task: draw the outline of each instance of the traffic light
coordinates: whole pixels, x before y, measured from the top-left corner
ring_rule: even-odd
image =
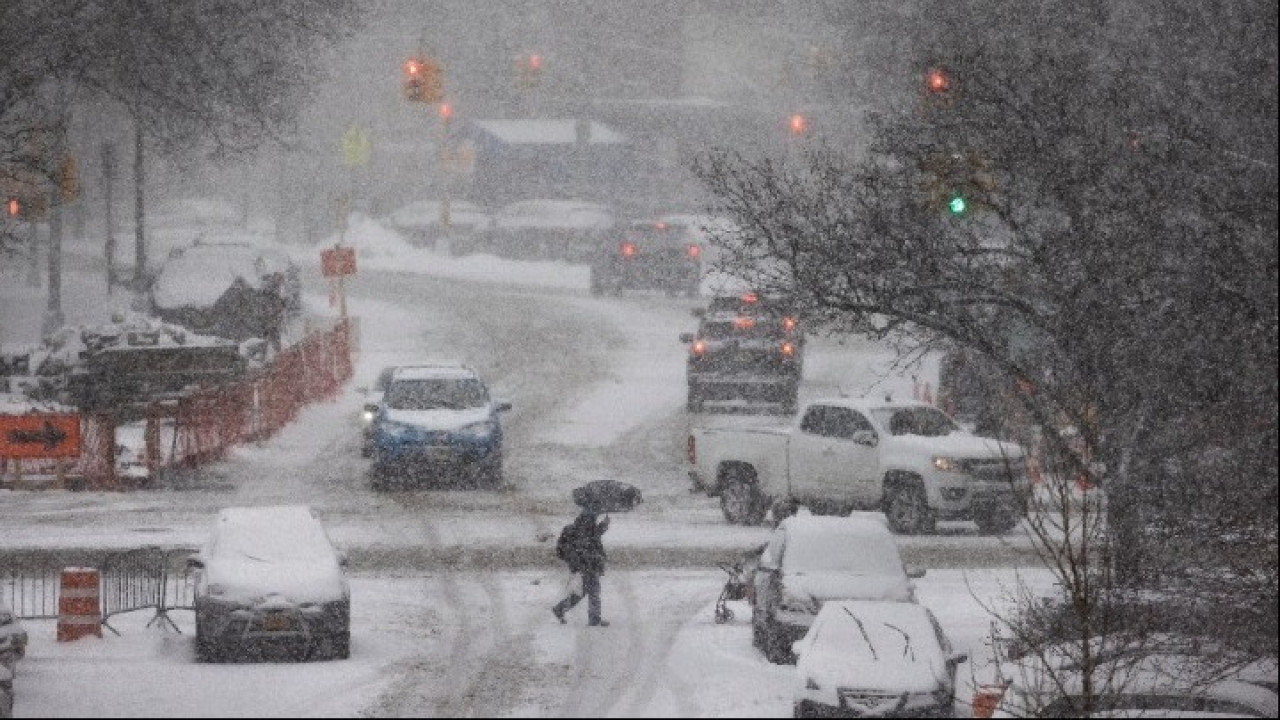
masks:
[[[933,66],[926,69],[923,79],[923,93],[925,104],[929,106],[949,109],[954,105],[956,93],[956,80],[951,72],[941,66]]]
[[[996,186],[994,176],[989,172],[986,161],[979,152],[963,153],[932,153],[920,158],[920,167],[923,173],[930,206],[940,208],[955,217],[962,217],[977,209],[990,206]]]
[[[10,198],[6,204],[6,208],[8,217],[13,218],[18,217],[22,209],[20,201],[16,198]]]
[[[807,119],[804,115],[797,113],[790,117],[788,125],[790,133],[795,136],[802,136],[806,134],[808,129],[808,123]]]
[[[515,84],[522,89],[529,89],[540,85],[543,69],[543,59],[540,54],[532,53],[517,58],[515,64]]]
[[[414,57],[405,62],[403,68],[404,75],[402,86],[404,95],[409,101],[432,103],[440,101],[443,95],[443,69],[440,65],[429,58],[421,57]]]

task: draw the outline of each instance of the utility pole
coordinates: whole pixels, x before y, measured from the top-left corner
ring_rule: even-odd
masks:
[[[58,83],[55,104],[58,115],[56,125],[53,129],[53,139],[45,156],[48,194],[49,198],[49,242],[47,258],[48,280],[48,300],[42,330],[47,336],[65,324],[61,300],[62,222],[64,187],[66,180],[63,160],[67,150],[65,90],[62,83]]]
[[[115,263],[115,245],[113,213],[114,202],[113,197],[113,184],[116,166],[115,149],[111,143],[103,143],[101,150],[105,203],[104,213],[105,229],[105,256],[107,289],[108,295],[112,294],[116,282]]]

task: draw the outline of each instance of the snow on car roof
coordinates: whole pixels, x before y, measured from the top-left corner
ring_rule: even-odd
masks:
[[[426,379],[438,379],[447,378],[451,379],[475,377],[476,373],[473,369],[460,362],[441,361],[436,363],[405,366],[400,366],[396,370],[392,379],[396,380],[407,379],[411,380]]]
[[[224,508],[219,512],[210,541],[202,551],[208,583],[219,588],[219,599],[250,601],[265,594],[282,593],[296,602],[337,600],[346,594],[346,583],[337,554],[319,519],[308,505],[266,506]]]
[[[272,559],[299,559],[315,557],[323,558],[332,554],[332,546],[319,521],[308,505],[279,505],[274,506],[240,507],[225,508],[220,511],[217,522],[217,538],[213,550],[215,554],[244,553],[262,559],[269,555]]]

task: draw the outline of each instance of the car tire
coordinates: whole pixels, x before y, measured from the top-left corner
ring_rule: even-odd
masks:
[[[984,535],[1003,535],[1014,529],[1022,518],[1012,507],[1005,503],[1001,503],[994,507],[988,508],[975,512],[973,520],[978,527],[980,533]]]
[[[725,517],[730,523],[742,525],[755,525],[762,521],[769,507],[769,503],[760,493],[754,482],[742,479],[732,479],[724,485],[720,493],[722,511]]]
[[[780,665],[790,664],[794,662],[790,648],[786,646],[782,630],[774,619],[766,616],[764,628],[764,644],[763,651],[766,658],[770,663]]]
[[[502,455],[500,451],[492,458],[478,465],[477,470],[477,474],[478,484],[486,488],[495,489],[502,487],[504,479]]]
[[[935,523],[932,513],[929,508],[923,487],[918,479],[914,478],[896,482],[888,486],[885,494],[884,511],[890,527],[896,534],[911,535],[928,533],[933,531]]]

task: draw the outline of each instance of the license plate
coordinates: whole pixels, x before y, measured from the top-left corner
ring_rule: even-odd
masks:
[[[293,619],[290,614],[282,613],[272,613],[264,617],[262,621],[262,626],[264,631],[275,632],[289,631],[293,629]]]

